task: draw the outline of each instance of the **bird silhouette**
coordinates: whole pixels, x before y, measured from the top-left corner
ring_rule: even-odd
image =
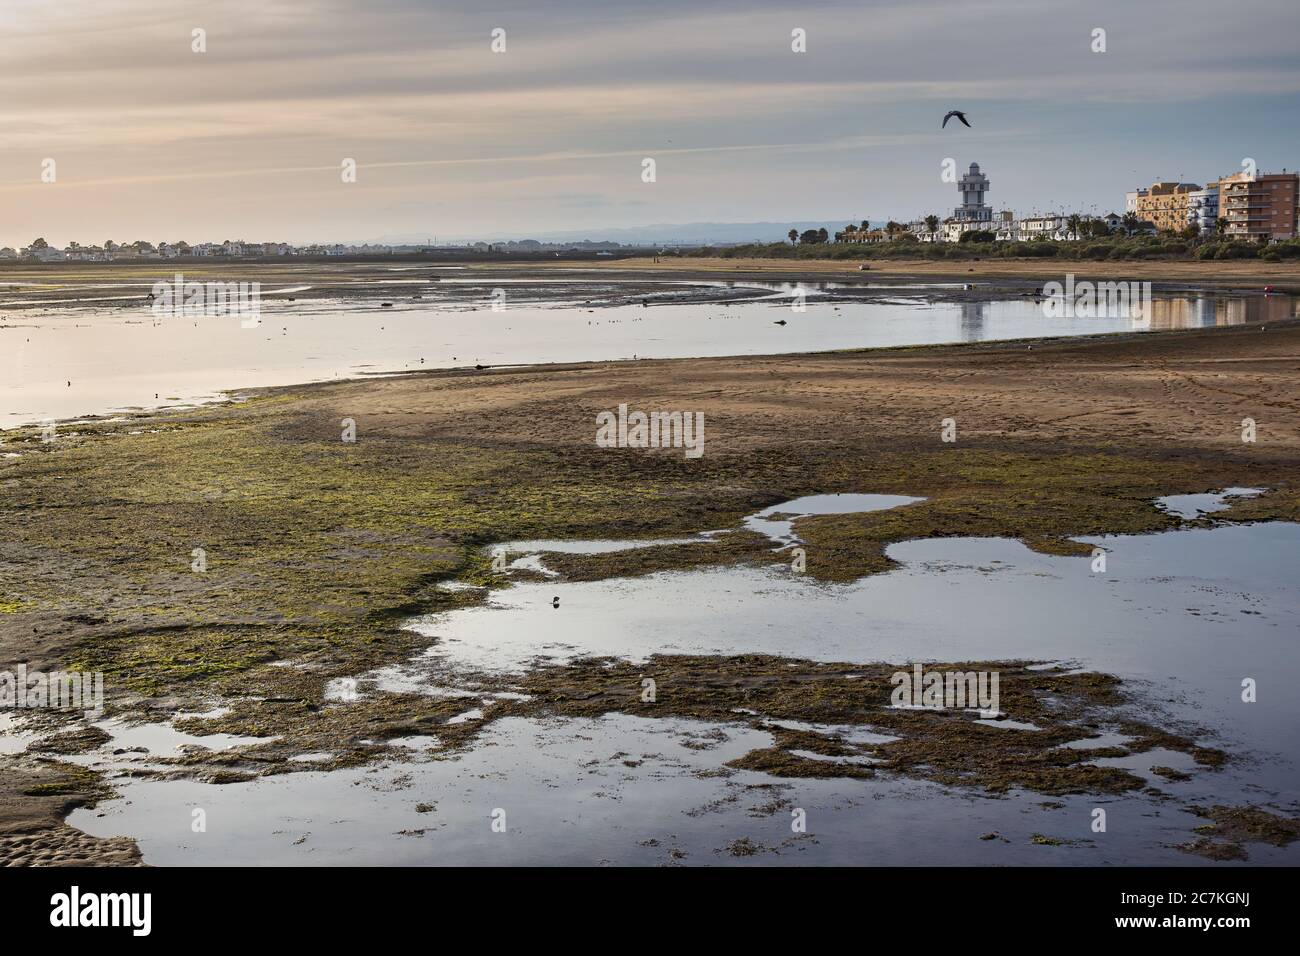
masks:
[[[956,117],[964,125],[970,129],[971,125],[962,111],[958,110],[951,110],[944,116],[941,128],[945,127],[950,118]]]

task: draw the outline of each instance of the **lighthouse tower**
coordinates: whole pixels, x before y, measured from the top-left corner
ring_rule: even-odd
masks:
[[[991,221],[993,217],[993,210],[983,202],[990,183],[977,163],[971,163],[968,172],[959,180],[958,185],[963,204],[954,211],[955,218],[960,221]]]

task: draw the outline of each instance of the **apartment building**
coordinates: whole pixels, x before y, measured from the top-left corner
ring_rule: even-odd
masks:
[[[1300,197],[1300,174],[1285,171],[1273,174],[1240,172],[1222,178],[1219,182],[1219,216],[1227,220],[1226,233],[1229,237],[1241,239],[1255,239],[1262,237],[1277,239],[1289,239],[1297,236],[1297,202]]]
[[[1207,184],[1203,189],[1191,192],[1187,197],[1187,226],[1197,226],[1201,235],[1209,235],[1215,233],[1217,220],[1219,216],[1219,196],[1220,184],[1218,180]]]
[[[1145,196],[1137,196],[1136,201],[1136,214],[1140,220],[1152,223],[1158,231],[1180,231],[1186,228],[1188,221],[1189,196],[1193,193],[1201,191],[1201,187],[1195,183],[1159,182],[1152,185]]]

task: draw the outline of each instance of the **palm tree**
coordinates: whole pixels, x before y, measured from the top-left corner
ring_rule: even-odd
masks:
[[[1140,227],[1141,221],[1135,212],[1126,212],[1122,218],[1122,226],[1130,236]]]
[[[1215,230],[1216,234],[1222,236],[1227,232],[1228,221],[1225,217],[1220,217],[1215,219]]]
[[[1079,238],[1079,229],[1082,222],[1082,217],[1078,214],[1071,214],[1067,219],[1067,226],[1070,236],[1076,240]]]
[[[931,233],[937,232],[940,221],[937,215],[932,214],[926,216],[924,220],[927,231]]]
[[[799,235],[797,229],[791,228],[787,234],[787,237],[793,246],[797,241]]]

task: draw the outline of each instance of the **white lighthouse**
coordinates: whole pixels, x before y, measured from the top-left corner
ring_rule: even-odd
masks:
[[[993,211],[984,201],[989,185],[987,177],[981,173],[978,163],[971,163],[968,172],[959,180],[958,185],[962,200],[962,205],[954,210],[954,215],[957,220],[966,222],[973,221],[985,222],[993,220]]]

